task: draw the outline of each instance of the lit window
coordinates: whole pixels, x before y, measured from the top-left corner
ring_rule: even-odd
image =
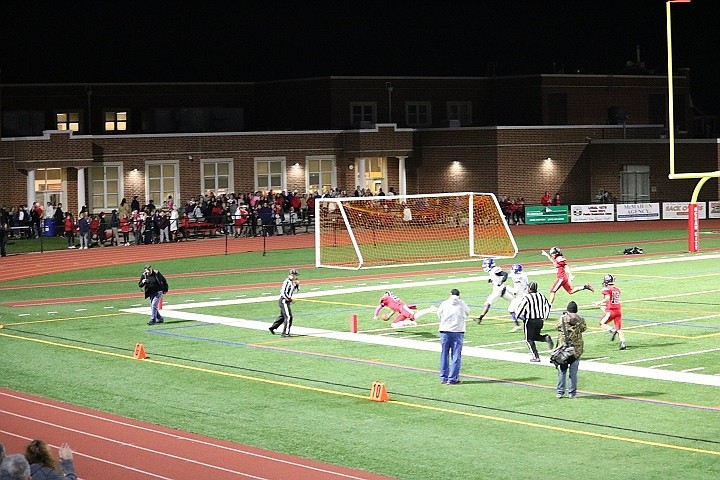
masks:
[[[335,180],[335,157],[308,157],[306,161],[307,169],[307,191],[314,192],[320,192],[325,193],[334,188]]]
[[[156,206],[161,205],[164,200],[171,196],[179,203],[180,199],[177,193],[179,166],[177,162],[169,163],[153,163],[149,162],[146,164],[147,190],[147,199],[153,201]]]
[[[280,191],[284,189],[285,179],[284,180],[285,158],[255,158],[255,172],[256,186],[255,190],[266,191]]]
[[[119,207],[120,200],[122,189],[122,177],[121,173],[122,165],[118,163],[106,163],[106,164],[90,167],[89,172],[89,181],[91,200],[90,208],[93,212],[110,211]]]
[[[60,113],[56,114],[56,126],[57,130],[64,130],[62,131],[70,130],[74,132],[80,132],[80,113],[76,112],[70,112],[68,113]]]
[[[202,183],[204,191],[207,194],[211,192],[215,194],[224,194],[233,193],[229,188],[233,185],[232,176],[232,162],[229,160],[202,160]]]
[[[128,115],[127,111],[109,111],[105,113],[105,121],[104,123],[106,132],[117,131],[127,131],[127,123]]]

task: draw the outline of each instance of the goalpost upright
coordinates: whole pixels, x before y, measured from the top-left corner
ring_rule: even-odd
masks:
[[[517,253],[517,246],[494,194],[488,193],[461,192],[421,195],[401,195],[369,197],[318,198],[315,203],[315,233],[316,267],[352,269],[431,264],[467,261],[477,257],[513,258]]]

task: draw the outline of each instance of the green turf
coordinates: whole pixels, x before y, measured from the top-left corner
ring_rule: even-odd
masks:
[[[460,387],[439,385],[436,352],[327,339],[317,336],[282,339],[265,331],[169,319],[164,325],[149,329],[145,315],[120,312],[134,305],[146,305],[136,284],[143,261],[83,269],[80,284],[62,284],[78,280],[77,271],[0,284],[2,302],[129,294],[126,298],[22,307],[0,306],[0,385],[172,427],[406,479],[549,478],[573,473],[587,479],[711,479],[720,476],[720,390],[716,387],[591,372],[580,367],[580,398],[556,400],[553,368],[465,356]],[[589,325],[584,362],[624,363],[673,371],[694,369],[702,375],[720,376],[720,315],[720,259],[688,260],[684,230],[550,236],[518,235],[519,256],[500,265],[520,261],[546,291],[550,281],[549,263],[538,251],[559,243],[575,270],[576,282],[598,284],[604,273],[613,272],[623,293],[624,322],[629,348],[622,352],[597,328],[599,291],[573,295]],[[294,303],[295,325],[347,332],[351,314],[358,314],[361,330],[376,330],[387,325],[371,316],[381,291],[390,285],[403,298],[422,307],[442,301],[451,285],[422,286],[420,281],[455,281],[476,314],[490,290],[477,263],[362,271],[315,269],[312,249],[153,261],[171,279],[167,305],[205,301],[261,298],[269,301],[191,309],[187,311],[270,323],[277,314],[276,293],[289,265],[301,269],[302,292],[327,292]],[[505,302],[499,301],[482,324],[468,323],[467,344],[525,353],[519,334],[510,334]],[[426,343],[437,342],[437,327],[430,316],[419,320],[426,325],[399,334]],[[372,382],[385,382],[392,401],[381,404],[368,400]],[[708,232],[701,238],[702,254],[720,252],[720,238]],[[150,358],[142,361],[131,358],[136,341],[145,344]],[[646,256],[622,256],[620,251],[633,244],[645,248]],[[607,264],[668,258],[669,263],[611,266]],[[553,319],[571,297],[560,292]],[[339,289],[356,288],[374,290],[338,294]],[[385,337],[387,330],[367,333]]]

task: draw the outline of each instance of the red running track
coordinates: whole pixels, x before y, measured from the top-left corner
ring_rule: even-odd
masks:
[[[65,442],[69,443],[74,453],[74,464],[79,478],[111,480],[144,479],[192,480],[206,479],[221,480],[253,479],[264,480],[386,480],[391,478],[340,467],[171,429],[17,392],[0,389],[0,438],[8,453],[23,453],[26,445],[33,439],[42,439],[52,446],[55,456],[59,445]]]

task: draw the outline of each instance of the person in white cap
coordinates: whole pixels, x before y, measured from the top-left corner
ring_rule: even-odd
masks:
[[[271,334],[275,334],[275,330],[282,325],[282,337],[289,337],[293,319],[293,317],[290,305],[293,301],[292,297],[295,292],[299,291],[298,271],[294,268],[289,270],[288,277],[284,280],[280,289],[280,296],[278,301],[280,310],[280,314],[269,329]]]

